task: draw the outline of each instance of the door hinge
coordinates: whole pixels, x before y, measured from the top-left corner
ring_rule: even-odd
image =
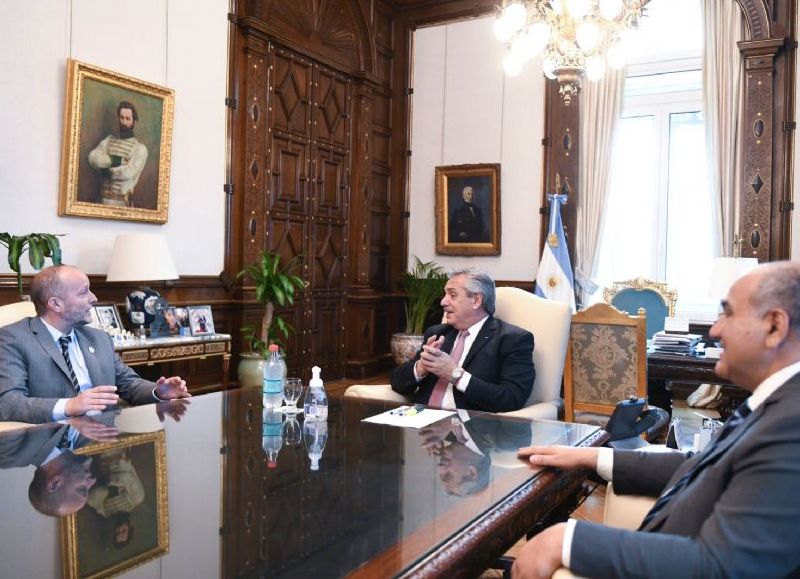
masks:
[[[223,186],[223,192],[229,196],[233,196],[234,194],[234,184],[232,183],[225,183]]]
[[[794,203],[790,201],[782,201],[779,205],[779,211],[782,212],[786,212],[793,211],[794,207]]]
[[[225,100],[225,106],[235,110],[237,108],[238,104],[238,100],[235,98],[230,97],[226,97]]]

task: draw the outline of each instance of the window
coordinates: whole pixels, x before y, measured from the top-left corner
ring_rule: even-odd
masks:
[[[601,251],[598,278],[600,287],[639,276],[665,281],[679,292],[679,308],[706,301],[709,274],[713,261],[712,228],[712,205],[708,191],[705,134],[702,107],[702,75],[699,51],[701,38],[699,4],[694,0],[675,2],[674,10],[683,10],[689,5],[696,7],[695,30],[686,37],[696,37],[696,42],[688,40],[689,49],[679,53],[660,54],[650,51],[647,62],[639,62],[629,66],[625,86],[623,111],[615,145],[612,179],[601,242]],[[662,17],[664,27],[674,26],[674,20],[662,15],[672,1],[653,0],[650,26],[658,26],[657,17]],[[597,292],[595,300],[602,299],[602,292]]]

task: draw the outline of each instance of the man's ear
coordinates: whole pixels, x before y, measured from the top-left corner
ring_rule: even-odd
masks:
[[[61,475],[57,474],[51,477],[51,478],[47,480],[46,487],[48,492],[54,492],[60,488],[62,484],[63,480]]]
[[[770,309],[765,316],[765,322],[769,325],[766,337],[766,345],[771,348],[777,348],[786,340],[790,332],[790,322],[788,314],[785,310],[779,309]]]
[[[60,299],[56,297],[50,297],[47,301],[48,307],[54,311],[60,312],[62,308],[62,304]]]
[[[473,309],[477,309],[483,306],[483,303],[484,297],[482,293],[475,293],[477,294],[473,294]]]

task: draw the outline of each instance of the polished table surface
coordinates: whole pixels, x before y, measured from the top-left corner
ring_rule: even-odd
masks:
[[[448,418],[420,431],[366,423],[361,420],[391,407],[384,403],[359,399],[333,398],[325,427],[263,411],[259,390],[245,389],[194,397],[186,407],[175,403],[137,407],[80,421],[71,428],[58,424],[0,433],[0,495],[4,506],[0,550],[4,568],[0,577],[104,576],[111,572],[138,577],[232,577],[451,576],[457,569],[470,576],[523,534],[527,527],[548,515],[581,481],[583,474],[566,474],[550,470],[534,472],[515,457],[516,448],[532,444],[588,445],[603,442],[595,426],[543,421],[525,421],[472,412],[464,423]],[[43,515],[32,506],[34,480],[45,481],[37,503],[42,510],[76,511],[60,517]],[[309,455],[324,428],[329,433],[317,470],[312,470]]]

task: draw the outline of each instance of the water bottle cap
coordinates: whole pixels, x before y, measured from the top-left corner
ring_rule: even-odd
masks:
[[[280,347],[276,344],[273,343],[269,345],[269,351],[272,352],[278,352],[280,348],[278,348]]]
[[[277,466],[277,461],[273,460],[268,460],[267,463],[267,467],[270,468],[276,468]]]

